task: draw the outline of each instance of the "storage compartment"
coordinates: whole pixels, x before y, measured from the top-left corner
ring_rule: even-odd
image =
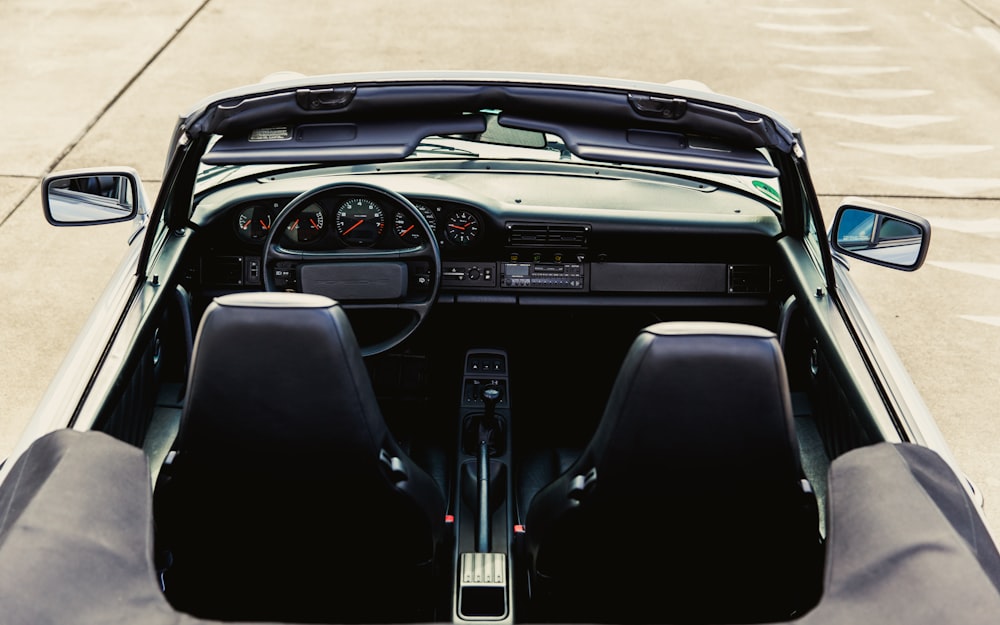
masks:
[[[590,284],[592,292],[680,293],[727,293],[727,265],[719,263],[630,263],[608,262],[592,264]]]
[[[498,620],[507,617],[507,609],[506,557],[505,553],[462,553],[460,563],[459,616],[467,620]]]

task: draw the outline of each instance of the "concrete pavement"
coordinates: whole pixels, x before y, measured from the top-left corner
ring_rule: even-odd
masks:
[[[4,35],[0,40],[0,114],[6,129],[0,145],[0,284],[4,304],[0,309],[0,455],[6,456],[51,379],[106,282],[126,249],[127,225],[99,228],[52,228],[43,219],[38,189],[42,177],[52,170],[75,166],[146,163],[143,173],[154,181],[160,176],[155,161],[162,161],[171,122],[179,109],[197,98],[184,93],[158,101],[162,108],[152,111],[140,106],[130,123],[98,138],[102,121],[190,19],[206,5],[200,0],[168,0],[151,4],[83,3],[68,1],[39,3],[28,0],[5,0],[0,6]]]
[[[965,4],[977,11],[990,21],[996,26],[1000,26],[1000,0],[963,0]]]

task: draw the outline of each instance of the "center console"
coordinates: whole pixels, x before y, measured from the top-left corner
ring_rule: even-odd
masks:
[[[500,349],[472,349],[465,354],[460,415],[460,446],[457,471],[455,519],[456,536],[454,560],[456,569],[452,621],[456,623],[482,621],[513,624],[513,600],[512,567],[514,509],[511,473],[511,401],[507,354]]]

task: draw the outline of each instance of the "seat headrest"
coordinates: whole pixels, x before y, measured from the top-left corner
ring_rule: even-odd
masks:
[[[204,453],[204,460],[220,465],[230,456],[244,464],[257,452],[275,462],[284,454],[299,465],[313,458],[318,462],[329,462],[330,441],[337,441],[336,449],[353,450],[361,457],[375,456],[387,434],[357,342],[344,310],[331,299],[317,295],[277,292],[229,294],[215,299],[204,313],[195,343],[186,403],[181,422],[180,445],[187,462]]]
[[[775,334],[767,330],[750,325],[716,322],[663,322],[645,328],[633,343],[620,370],[595,440],[604,449],[593,457],[598,465],[607,465],[607,471],[601,471],[601,482],[611,479],[616,467],[658,472],[675,488],[699,488],[713,480],[732,486],[744,483],[796,483],[801,471],[790,396],[783,357]]]

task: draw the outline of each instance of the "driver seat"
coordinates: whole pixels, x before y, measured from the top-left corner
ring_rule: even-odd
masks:
[[[782,352],[773,332],[749,325],[713,322],[662,322],[646,328],[637,336],[624,360],[595,433],[573,465],[534,495],[526,512],[525,535],[533,622],[765,622],[789,620],[817,603],[821,586],[823,551],[816,500],[801,467]]]
[[[435,582],[445,534],[445,504],[439,484],[401,450],[382,418],[357,342],[342,307],[327,297],[298,293],[265,292],[232,294],[216,298],[206,309],[197,335],[177,442],[169,465],[162,469],[155,491],[157,542],[165,594],[175,608],[201,618],[226,621],[367,622],[431,621],[435,615]]]

